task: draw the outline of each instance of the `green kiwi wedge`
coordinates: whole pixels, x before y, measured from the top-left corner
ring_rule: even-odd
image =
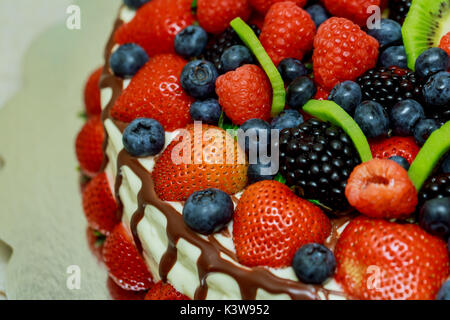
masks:
[[[408,66],[411,70],[415,70],[415,62],[419,55],[431,47],[438,47],[442,37],[450,31],[450,0],[413,0],[408,14],[403,25],[402,30],[403,40],[408,60]]]
[[[343,109],[333,101],[327,101],[311,100],[303,107],[303,111],[323,121],[327,121],[342,128],[352,140],[361,158],[362,162],[366,162],[372,160],[372,153],[368,141],[363,132],[351,116]]]

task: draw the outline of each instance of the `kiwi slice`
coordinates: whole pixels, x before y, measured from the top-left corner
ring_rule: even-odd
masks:
[[[419,152],[411,166],[408,172],[411,180],[418,191],[419,191],[440,160],[450,149],[450,121],[448,121],[438,130],[432,133]]]
[[[370,161],[373,157],[371,151],[368,141],[360,127],[348,113],[333,101],[328,101],[310,100],[303,108],[304,111],[313,116],[323,121],[327,121],[342,128],[352,140],[361,158],[362,162]]]
[[[441,39],[444,35],[450,31],[450,0],[413,0],[408,14],[403,25],[402,30],[403,40],[408,60],[408,66],[411,70],[415,70],[415,62],[419,55],[431,47],[438,47]]]
[[[285,105],[286,93],[283,80],[280,74],[254,32],[241,18],[235,18],[230,24],[247,47],[250,49],[257,59],[266,73],[272,85],[273,94],[271,116],[275,117],[284,110]]]

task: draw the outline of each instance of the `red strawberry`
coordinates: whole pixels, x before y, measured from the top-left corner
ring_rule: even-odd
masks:
[[[219,98],[219,102],[228,118],[229,118],[236,124],[241,125],[249,119],[258,118],[268,121],[271,115],[272,94],[272,90],[270,82],[263,70],[255,65],[245,65],[233,71],[229,72],[219,77],[216,82],[216,92]]]
[[[324,22],[319,28],[314,41],[313,65],[315,81],[325,89],[331,90],[337,84],[346,80],[354,80],[368,70],[373,68],[377,64],[379,43],[376,39],[368,35],[355,24],[349,20],[342,18],[337,18],[333,17]]]
[[[140,291],[149,289],[152,285],[152,276],[148,270],[146,265],[136,248],[133,240],[123,225],[124,224],[118,224],[107,238],[104,245],[103,252],[104,260],[110,276],[120,287],[126,290]]]
[[[330,94],[330,90],[327,90],[319,86],[317,86],[317,91],[315,96],[314,99],[319,100],[328,100],[329,94]]]
[[[121,26],[115,33],[115,41],[119,44],[132,43],[136,43],[145,49],[150,57],[162,53],[174,53],[174,41],[175,37],[180,31],[194,22],[194,18],[191,9],[192,0],[152,0],[140,8],[137,12],[135,17],[129,22]]]
[[[233,137],[220,128],[205,125],[201,126],[189,125],[166,149],[156,163],[153,173],[155,191],[162,200],[171,201],[185,201],[193,192],[211,188],[218,188],[229,194],[235,194],[242,190],[247,182],[247,165],[245,161],[245,155]],[[196,145],[196,138],[202,139],[200,144]],[[175,159],[173,154],[179,155],[181,159]],[[195,131],[197,127],[199,131],[198,135]],[[198,150],[201,145],[202,149]]]
[[[86,231],[86,236],[88,243],[89,248],[92,254],[96,257],[99,262],[103,262],[103,253],[102,255],[103,247],[103,237],[98,237],[97,231],[94,230],[87,226]]]
[[[377,218],[405,218],[415,211],[418,201],[417,192],[415,187],[409,178],[407,171],[394,161],[382,159],[374,159],[356,167],[350,176],[348,180],[345,192],[349,203],[360,212],[370,217]]]
[[[264,14],[270,9],[272,5],[278,2],[282,2],[286,0],[249,0],[250,4],[254,8],[259,12]],[[307,1],[308,0],[290,0],[293,2],[298,6],[300,7],[304,7],[306,5]]]
[[[262,181],[248,187],[243,194],[235,211],[233,229],[233,238],[239,262],[250,267],[256,266],[283,267],[291,265],[294,254],[302,246],[310,242],[323,243],[330,233],[331,225],[329,220],[320,209],[308,201],[298,197],[285,185],[275,181]]]
[[[187,61],[173,54],[166,54],[153,57],[132,79],[131,82],[116,102],[111,110],[111,114],[115,119],[126,122],[130,122],[137,118],[146,117],[155,119],[159,121],[167,131],[172,131],[176,129],[185,127],[191,120],[189,112],[193,100],[182,88],[180,82],[180,75]]]
[[[84,212],[90,227],[98,231],[103,234],[108,235],[119,221],[116,214],[118,208],[109,183],[105,173],[100,173],[90,181],[83,193],[83,204]]]
[[[439,48],[440,48],[447,52],[447,53],[450,57],[450,32],[449,32],[441,38]]]
[[[342,286],[347,294],[356,299],[399,300],[417,300],[434,299],[442,283],[449,273],[449,259],[445,242],[438,238],[430,235],[416,225],[410,224],[400,224],[360,217],[355,219],[346,227],[338,241],[335,252],[337,262],[336,279]]]
[[[293,2],[288,1],[286,2],[278,2],[271,7],[266,16],[260,38],[262,44],[276,66],[285,58],[296,58],[301,60],[305,54],[312,49],[316,28],[314,22],[309,14],[304,10],[299,7]]]
[[[164,283],[160,281],[160,282],[156,283],[149,291],[145,297],[145,300],[191,300],[190,298],[184,295],[179,292],[171,285],[167,283]]]
[[[246,21],[249,18],[251,10],[247,0],[197,0],[197,18],[200,24],[207,32],[217,34],[224,32],[234,18],[239,17]]]
[[[420,150],[420,148],[417,144],[414,138],[410,137],[392,137],[387,139],[371,141],[370,145],[372,153],[374,158],[387,159],[393,156],[400,156],[405,158],[411,165]]]
[[[103,144],[105,137],[104,129],[101,121],[100,116],[92,116],[85,124],[79,133],[76,139],[76,155],[80,165],[81,170],[87,175],[91,177],[95,176],[100,171],[104,156],[103,151]]]
[[[351,20],[357,24],[363,26],[367,24],[367,20],[374,13],[367,10],[371,6],[376,6],[380,7],[380,0],[323,0],[323,3],[328,11],[334,16],[346,18]]]
[[[108,278],[107,283],[107,288],[110,295],[113,300],[128,301],[140,300],[144,300],[146,293],[145,291],[133,291],[125,290],[123,289],[119,286],[110,278]]]
[[[101,75],[102,75],[103,67],[100,67],[93,72],[89,77],[86,83],[84,91],[84,95],[85,109],[88,116],[100,115],[101,111],[101,107],[100,92],[99,84]]]

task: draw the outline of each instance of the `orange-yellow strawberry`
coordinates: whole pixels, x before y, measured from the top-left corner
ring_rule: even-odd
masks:
[[[185,60],[178,56],[173,54],[164,54],[153,57],[132,79],[129,85],[118,99],[111,110],[111,115],[117,120],[125,122],[130,122],[138,118],[151,118],[160,122],[166,131],[172,131],[176,129],[185,127],[191,120],[189,112],[193,100],[182,88],[180,82],[180,76],[183,69],[186,64]]]
[[[233,229],[233,238],[239,262],[249,267],[258,266],[265,266],[277,268],[291,265],[293,257],[299,248],[308,243],[323,243],[330,233],[331,227],[329,219],[318,207],[294,194],[288,186],[275,181],[262,181],[248,187],[242,195],[235,211]]]
[[[148,270],[146,264],[136,248],[133,240],[129,233],[125,228],[123,224],[118,224],[107,238],[104,244],[103,251],[104,260],[110,276],[122,289],[134,291],[140,291],[147,290],[153,285],[152,276]]]
[[[84,92],[84,98],[86,114],[89,116],[100,115],[101,111],[100,91],[99,84],[100,78],[104,67],[100,67],[93,72],[89,77],[85,85]]]
[[[92,116],[85,124],[77,136],[75,145],[77,158],[81,169],[87,176],[92,177],[96,175],[100,171],[104,156],[103,151],[103,144],[105,137],[104,129],[101,121],[100,116]]]
[[[150,289],[145,297],[145,300],[191,300],[190,298],[184,295],[179,292],[171,285],[167,283],[163,283],[161,281],[157,283]]]
[[[113,229],[115,225],[119,222],[117,218],[117,205],[110,187],[107,177],[105,173],[100,173],[88,183],[83,193],[83,206],[84,212],[90,227],[98,231],[103,234],[108,235]]]
[[[335,277],[347,294],[356,299],[373,300],[417,300],[434,299],[442,283],[449,274],[449,260],[446,243],[442,240],[427,233],[417,225],[409,224],[401,224],[362,217],[353,220],[345,229],[339,239],[335,251],[337,268]]]
[[[210,188],[217,188],[229,194],[234,194],[242,190],[247,182],[247,166],[244,153],[232,136],[227,133],[221,128],[205,125],[189,125],[167,148],[158,160],[152,173],[156,192],[162,200],[171,201],[184,201],[194,192]]]
[[[140,8],[133,19],[129,22],[121,26],[115,33],[115,41],[119,44],[136,43],[146,50],[149,56],[165,53],[175,53],[174,44],[174,40],[177,34],[186,27],[193,24],[194,18],[191,9],[192,0],[152,0]]]

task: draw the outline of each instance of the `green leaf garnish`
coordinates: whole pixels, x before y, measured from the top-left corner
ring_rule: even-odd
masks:
[[[274,181],[281,182],[279,183],[286,184],[286,179],[280,174],[282,173],[278,173],[274,178]]]
[[[432,133],[419,152],[411,166],[408,172],[410,178],[418,191],[419,191],[438,163],[441,158],[450,150],[450,121],[448,121],[439,129]]]
[[[265,71],[271,83],[273,92],[273,96],[271,116],[275,117],[284,110],[285,105],[286,93],[283,79],[256,35],[252,29],[240,18],[237,18],[230,22],[231,26],[236,32],[244,43],[253,53]]]
[[[370,161],[373,158],[369,144],[362,130],[350,115],[343,109],[333,101],[328,101],[310,100],[303,108],[304,111],[313,116],[323,121],[327,121],[342,128],[352,140],[361,158],[362,162]]]

